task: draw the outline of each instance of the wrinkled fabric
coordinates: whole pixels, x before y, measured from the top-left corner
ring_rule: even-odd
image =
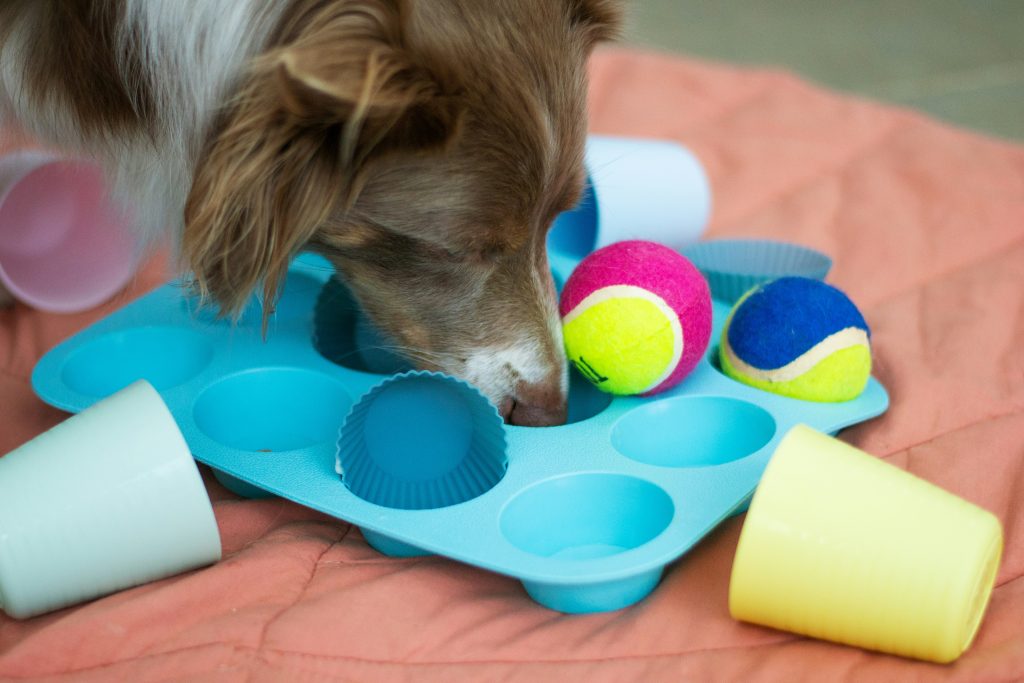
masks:
[[[743,517],[730,520],[668,569],[653,595],[633,607],[606,614],[567,617],[534,604],[517,581],[437,557],[394,559],[375,553],[351,526],[278,499],[246,502],[225,491],[203,470],[224,542],[224,559],[216,565],[23,622],[0,615],[0,679],[58,681],[126,680],[251,681],[301,680],[450,681],[636,680],[765,681],[1003,681],[1024,678],[1024,278],[1024,147],[950,128],[918,114],[831,93],[784,73],[739,68],[621,50],[607,50],[592,59],[591,128],[596,133],[670,138],[687,144],[709,171],[715,198],[710,236],[786,239],[828,252],[836,263],[829,279],[859,304],[873,332],[875,374],[890,391],[893,406],[885,416],[842,432],[841,438],[993,511],[1005,525],[1006,549],[988,613],[972,648],[952,666],[929,665],[734,622],[727,612],[728,580]],[[169,277],[167,261],[157,257],[116,301],[79,315],[49,315],[18,307],[0,311],[0,453],[8,451],[66,417],[35,398],[28,382],[34,362],[51,346]]]

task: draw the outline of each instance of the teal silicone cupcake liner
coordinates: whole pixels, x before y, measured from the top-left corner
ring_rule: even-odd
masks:
[[[504,474],[507,464],[505,433],[502,420],[494,406],[472,386],[448,376],[430,372],[408,372],[386,379],[363,396],[345,419],[338,443],[337,470],[348,489],[360,498],[384,507],[400,509],[430,509],[459,504],[477,497],[494,487]]]
[[[753,287],[784,276],[798,276],[824,280],[832,266],[832,261],[827,255],[807,247],[790,243],[766,240],[721,239],[702,241],[686,246],[681,251],[707,278],[713,298],[727,304],[732,304]]]

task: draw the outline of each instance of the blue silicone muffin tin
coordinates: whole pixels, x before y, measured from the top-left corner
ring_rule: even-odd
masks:
[[[33,386],[43,401],[75,413],[141,377],[150,381],[166,400],[197,460],[209,465],[232,490],[249,495],[276,494],[359,526],[372,546],[391,555],[435,553],[520,579],[533,599],[560,612],[590,612],[616,609],[640,600],[654,589],[664,569],[729,516],[744,509],[778,440],[797,422],[830,434],[886,411],[888,394],[874,378],[859,399],[837,404],[803,402],[758,391],[727,378],[715,367],[715,345],[729,307],[716,301],[712,345],[697,368],[676,388],[654,397],[608,397],[574,374],[570,394],[570,423],[554,428],[502,426],[495,410],[468,385],[429,373],[399,373],[402,363],[358,346],[374,335],[359,331],[359,316],[324,260],[303,254],[294,263],[264,341],[259,301],[254,301],[236,324],[216,319],[178,283],[164,285],[58,345],[42,358],[33,374]],[[336,468],[339,428],[348,417],[360,424],[372,419],[385,444],[408,461],[441,451],[433,447],[460,438],[491,457],[482,484],[454,504],[428,497],[403,507],[345,485]],[[576,260],[552,254],[555,282],[565,282]],[[314,320],[325,317],[336,322],[316,334]],[[483,425],[483,436],[466,436],[474,424]],[[441,409],[441,425],[428,411]]]

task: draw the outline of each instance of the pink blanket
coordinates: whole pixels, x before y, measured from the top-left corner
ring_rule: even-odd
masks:
[[[992,511],[1003,521],[1007,544],[993,599],[974,646],[954,665],[940,666],[876,654],[734,622],[726,612],[729,572],[743,518],[732,519],[669,569],[653,595],[634,607],[608,614],[564,616],[535,605],[514,580],[439,558],[391,559],[370,550],[355,528],[281,500],[243,501],[224,491],[205,473],[223,538],[225,557],[217,566],[136,588],[81,606],[19,623],[0,615],[0,678],[50,680],[415,680],[419,681],[666,680],[903,680],[1009,681],[1024,676],[1024,377],[1024,148],[948,128],[915,114],[828,93],[782,73],[741,69],[623,51],[605,51],[594,58],[591,107],[594,132],[673,138],[690,146],[707,165],[716,197],[711,235],[770,237],[800,242],[827,252],[836,260],[831,279],[861,305],[874,333],[876,374],[892,393],[889,414],[843,433],[843,438]],[[76,316],[44,315],[21,307],[0,312],[0,453],[7,451],[65,417],[33,397],[28,380],[34,361],[54,343],[166,278],[165,265],[154,261],[119,302]]]

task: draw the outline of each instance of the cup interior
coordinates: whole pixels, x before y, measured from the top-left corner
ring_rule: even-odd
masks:
[[[177,327],[154,326],[128,329],[108,333],[81,346],[68,357],[62,369],[62,379],[68,388],[83,395],[100,398],[110,395],[140,379],[147,379],[159,392],[177,386],[197,376],[211,361],[214,351],[211,339],[196,331]]]
[[[583,473],[563,476],[538,483],[516,495],[503,510],[500,520],[501,532],[511,544],[533,555],[569,560],[584,560],[614,555],[634,549],[652,540],[669,526],[675,511],[671,498],[663,489],[648,481],[625,475],[608,473]]]
[[[616,423],[611,435],[612,445],[624,456],[642,463],[668,467],[702,467],[720,465],[751,455],[767,445],[775,435],[776,423],[770,413],[755,404],[729,397],[684,396],[647,403],[629,412]]]
[[[63,312],[85,309],[104,301],[126,284],[136,268],[137,254],[128,219],[110,200],[100,170],[92,165],[69,161],[45,163],[29,172],[11,187],[0,202],[0,278],[17,298],[44,310]]]

